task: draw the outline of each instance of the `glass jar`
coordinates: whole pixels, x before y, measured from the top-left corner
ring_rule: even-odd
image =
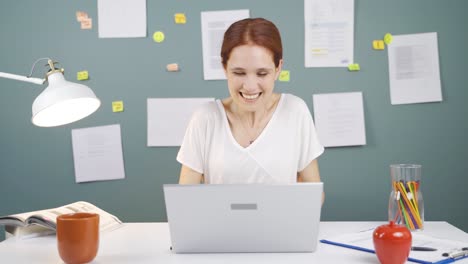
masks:
[[[420,188],[421,182],[421,165],[413,164],[392,164],[390,168],[392,185],[392,189],[390,194],[388,212],[389,221],[404,225],[411,231],[418,230],[423,230],[424,224],[424,205],[422,193]]]

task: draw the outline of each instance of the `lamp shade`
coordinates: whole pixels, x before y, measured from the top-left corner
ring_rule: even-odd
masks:
[[[37,126],[44,127],[51,127],[58,126],[74,122],[88,116],[97,110],[101,104],[99,100],[90,88],[84,85],[66,81],[62,73],[58,71],[50,74],[48,77],[49,86],[34,100],[32,107],[32,123]]]

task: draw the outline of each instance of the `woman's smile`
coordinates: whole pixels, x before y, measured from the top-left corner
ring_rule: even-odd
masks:
[[[245,99],[250,102],[250,101],[254,101],[263,93],[259,92],[261,93],[250,94],[241,92],[238,93]]]

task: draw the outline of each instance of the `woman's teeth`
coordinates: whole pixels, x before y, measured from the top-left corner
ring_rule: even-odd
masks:
[[[251,95],[246,95],[248,94],[241,93],[244,98],[251,100],[258,98],[258,96],[261,94],[259,93]]]

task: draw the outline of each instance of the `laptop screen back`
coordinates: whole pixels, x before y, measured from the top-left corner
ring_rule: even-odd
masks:
[[[311,252],[316,250],[321,209],[321,200],[323,189],[323,183],[298,183],[285,185],[265,185],[257,184],[235,185],[186,185],[168,184],[163,186],[168,220],[171,235],[172,249],[177,253],[207,253],[230,252]]]

